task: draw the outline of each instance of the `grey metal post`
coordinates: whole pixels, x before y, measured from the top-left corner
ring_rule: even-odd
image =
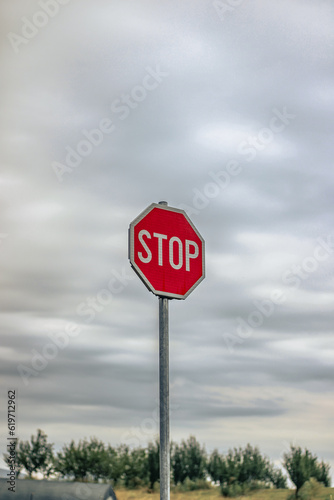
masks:
[[[169,420],[169,319],[168,315],[169,303],[167,297],[159,297],[159,397],[160,419],[160,500],[170,500],[170,440],[169,433],[170,429]],[[168,205],[167,201],[160,201],[159,204],[164,205]]]
[[[170,451],[169,428],[169,345],[168,310],[168,299],[164,297],[159,297],[159,396],[160,418],[160,500],[170,500]]]

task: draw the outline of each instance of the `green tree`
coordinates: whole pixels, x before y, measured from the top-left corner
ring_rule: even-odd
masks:
[[[142,485],[147,484],[148,478],[147,455],[146,450],[142,448],[137,448],[130,450],[128,446],[120,445],[118,454],[121,467],[123,472],[121,477],[124,483],[125,487],[130,488],[135,488]]]
[[[171,469],[173,478],[175,485],[181,483],[185,480],[186,476],[184,474],[184,463],[185,461],[183,451],[179,445],[175,443],[171,443]]]
[[[262,481],[264,482],[268,480],[268,473],[270,468],[270,464],[268,459],[262,455],[257,447],[253,447],[249,443],[244,449],[239,451],[241,458],[239,468],[238,481],[242,484],[247,482],[256,481]]]
[[[230,484],[238,483],[239,479],[239,474],[242,457],[241,459],[241,449],[237,450],[239,449],[234,448],[234,450],[229,450],[227,455],[226,458],[226,469],[227,483]]]
[[[330,465],[321,461],[317,466],[314,477],[318,482],[323,484],[326,488],[331,486]]]
[[[16,449],[17,476],[23,468],[26,470],[30,479],[34,473],[41,473],[45,479],[54,471],[54,467],[53,444],[47,443],[47,435],[42,430],[38,429],[36,437],[32,435],[30,441],[18,441]],[[6,454],[4,458],[7,464],[9,464],[9,458]]]
[[[187,477],[192,481],[205,479],[206,471],[206,460],[207,462],[206,453],[204,447],[201,447],[194,436],[190,436],[187,441],[182,441],[181,445],[173,444],[171,456],[171,466],[175,484],[183,483]]]
[[[104,443],[96,438],[91,438],[90,442],[87,444],[88,458],[88,472],[93,478],[97,483],[99,479],[105,479],[109,477],[110,471],[109,454]]]
[[[222,493],[226,496],[237,494],[240,489],[236,485],[246,489],[264,486],[270,483],[277,488],[282,488],[286,487],[286,479],[280,470],[275,469],[267,457],[261,455],[259,449],[248,444],[244,449],[240,447],[229,450],[226,456],[220,455],[218,451],[214,450],[211,455],[208,462],[208,472],[214,481],[219,481],[221,485]]]
[[[122,481],[126,487],[130,484],[128,471],[130,470],[130,449],[126,444],[122,444],[117,447],[116,451],[116,455],[114,461],[114,473],[112,477],[116,474],[117,478],[117,482]]]
[[[154,483],[160,480],[160,445],[158,439],[154,443],[150,442],[148,445],[147,456],[148,478],[149,484],[150,489],[153,489]]]
[[[187,461],[188,476],[190,480],[205,479],[206,475],[206,470],[207,458],[205,449],[199,444],[194,436],[190,436],[185,445],[185,449]]]
[[[109,444],[107,448],[107,458],[109,465],[108,478],[112,480],[113,487],[119,482],[121,478],[124,473],[124,468],[125,464],[122,462],[120,448],[114,448]]]
[[[286,477],[280,469],[272,467],[269,471],[268,476],[269,479],[273,486],[278,489],[283,489],[287,488],[287,479]]]
[[[216,448],[211,454],[208,461],[208,472],[212,480],[216,482],[223,483],[227,480],[227,472],[226,461],[224,457],[220,454]]]
[[[296,486],[295,496],[298,497],[299,491],[306,481],[310,480],[312,477],[326,485],[330,485],[330,479],[329,472],[330,468],[329,465],[324,463],[325,462],[318,463],[318,458],[307,449],[301,450],[303,448],[291,445],[289,453],[284,453],[283,464],[288,473],[291,480]]]
[[[89,443],[85,440],[81,440],[76,445],[73,439],[69,445],[64,445],[61,451],[57,453],[56,466],[56,470],[60,473],[62,477],[67,477],[76,481],[87,479],[90,467],[89,460]]]

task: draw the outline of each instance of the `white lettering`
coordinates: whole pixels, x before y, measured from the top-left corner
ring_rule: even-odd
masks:
[[[167,235],[165,235],[158,233],[153,233],[153,236],[158,238],[158,262],[159,266],[162,266],[163,264],[163,246],[162,241],[163,239],[167,239]]]
[[[190,240],[186,240],[186,253],[185,251],[186,257],[186,271],[190,271],[190,259],[193,259],[198,257],[199,253],[199,248],[196,242]],[[191,245],[194,249],[194,253],[190,253],[190,249]]]
[[[143,239],[143,236],[146,236],[147,238],[151,238],[151,237],[150,233],[146,230],[141,230],[139,233],[139,240],[142,245],[147,253],[147,257],[143,257],[143,256],[142,252],[138,252],[138,256],[143,263],[147,263],[151,261],[152,257],[152,254],[146,243]]]
[[[169,260],[170,264],[173,268],[178,270],[182,267],[183,263],[183,248],[182,241],[177,237],[172,237],[169,242]],[[174,264],[174,243],[175,241],[178,245],[179,249],[179,253],[178,264]]]

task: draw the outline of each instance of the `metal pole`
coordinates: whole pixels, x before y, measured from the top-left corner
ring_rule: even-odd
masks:
[[[169,428],[169,336],[168,313],[168,299],[164,297],[159,297],[159,397],[160,419],[160,500],[170,500],[170,451]]]
[[[159,297],[159,398],[160,420],[160,500],[170,500],[170,463],[169,410],[169,322],[168,313],[169,305],[167,297]],[[167,206],[169,204],[165,201],[160,201],[159,204]]]

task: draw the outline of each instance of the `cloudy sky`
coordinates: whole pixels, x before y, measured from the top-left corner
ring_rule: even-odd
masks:
[[[26,440],[41,427],[58,449],[72,439],[96,436],[113,444],[145,445],[157,434],[158,382],[158,299],[144,287],[129,265],[127,252],[128,224],[151,203],[166,199],[170,206],[184,208],[206,241],[206,278],[185,301],[172,300],[170,306],[171,439],[179,441],[193,433],[209,452],[217,446],[221,451],[250,442],[278,463],[291,443],[305,446],[334,466],[333,337],[334,234],[333,229],[333,72],[334,8],[331,0],[238,0],[130,1],[84,0],[31,1],[15,0],[1,4],[1,209],[0,216],[1,348],[1,448],[7,439],[7,390],[17,389],[17,436]]]

